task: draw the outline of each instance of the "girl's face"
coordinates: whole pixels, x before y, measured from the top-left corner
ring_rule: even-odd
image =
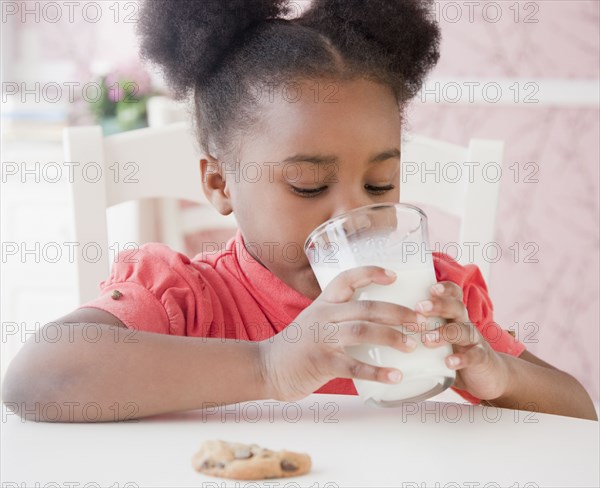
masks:
[[[231,168],[220,162],[224,183],[217,196],[218,206],[232,209],[242,231],[248,251],[283,282],[312,299],[318,296],[320,289],[303,251],[304,242],[312,230],[328,219],[361,206],[375,203],[399,201],[400,153],[401,124],[399,111],[392,92],[389,88],[363,79],[339,84],[308,82],[296,85],[297,91],[288,86],[288,92],[275,93],[272,102],[266,92],[263,96],[265,115],[253,133],[242,138],[239,167]]]

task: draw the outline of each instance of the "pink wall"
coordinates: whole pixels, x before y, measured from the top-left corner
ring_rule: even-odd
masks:
[[[481,7],[473,7],[474,21],[470,23],[468,2],[443,0],[438,2],[437,16],[443,29],[442,55],[433,76],[520,77],[531,78],[598,79],[600,67],[598,62],[599,44],[600,3],[595,0],[563,0],[521,1],[518,9],[513,5],[517,2],[501,2],[480,1]],[[486,10],[485,5],[495,3],[501,5],[500,18],[494,23],[495,9],[491,4]],[[461,17],[455,22],[455,10],[449,4],[459,4]],[[519,14],[517,20],[515,9]]]
[[[530,20],[537,19],[538,23],[524,23],[524,14],[535,12],[533,8],[521,10],[520,22],[516,23],[509,6],[515,2],[502,2],[502,17],[496,24],[489,21],[496,12],[490,8],[487,22],[480,13],[472,24],[468,18],[468,8],[464,7],[462,19],[454,24],[440,17],[443,33],[442,57],[430,79],[490,80],[513,79],[537,83],[540,88],[538,99],[549,98],[548,102],[532,103],[434,104],[415,101],[409,114],[412,132],[466,145],[471,137],[500,139],[505,141],[504,175],[501,185],[496,237],[504,252],[502,260],[493,266],[489,285],[497,322],[506,328],[519,321],[521,337],[531,352],[581,380],[594,399],[598,401],[599,366],[600,280],[599,244],[600,118],[597,99],[577,106],[552,101],[544,79],[553,79],[561,90],[577,90],[573,80],[599,81],[600,2],[572,0],[532,2],[539,9]],[[539,183],[515,183],[508,167],[515,163],[537,162]],[[538,263],[515,263],[509,247],[514,243],[534,242],[539,246]],[[447,10],[448,20],[454,20],[455,11]],[[535,324],[522,328],[527,321]]]

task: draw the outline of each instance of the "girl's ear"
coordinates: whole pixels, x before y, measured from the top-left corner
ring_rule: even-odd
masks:
[[[200,159],[200,170],[203,190],[207,198],[221,215],[230,215],[233,210],[229,190],[223,174],[224,169],[222,164],[211,156],[210,155]]]

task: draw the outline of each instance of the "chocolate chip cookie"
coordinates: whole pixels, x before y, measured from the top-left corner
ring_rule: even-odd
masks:
[[[208,475],[226,478],[244,480],[255,480],[296,476],[305,474],[311,469],[311,459],[308,454],[292,452],[284,450],[274,451],[261,447],[256,444],[245,444],[220,440],[209,440],[204,442],[200,449],[194,456],[192,462],[194,469]]]

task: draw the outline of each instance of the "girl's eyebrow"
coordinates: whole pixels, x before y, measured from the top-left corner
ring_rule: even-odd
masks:
[[[383,152],[373,157],[369,160],[369,163],[381,162],[382,161],[389,159],[395,158],[400,159],[401,155],[401,151],[397,148],[393,148]]]
[[[314,164],[334,164],[339,162],[339,158],[334,155],[312,155],[299,153],[289,157],[282,161],[283,164],[306,162]],[[399,159],[401,154],[399,149],[393,148],[380,153],[369,159],[369,163],[374,163],[383,161],[388,159],[395,158]]]

